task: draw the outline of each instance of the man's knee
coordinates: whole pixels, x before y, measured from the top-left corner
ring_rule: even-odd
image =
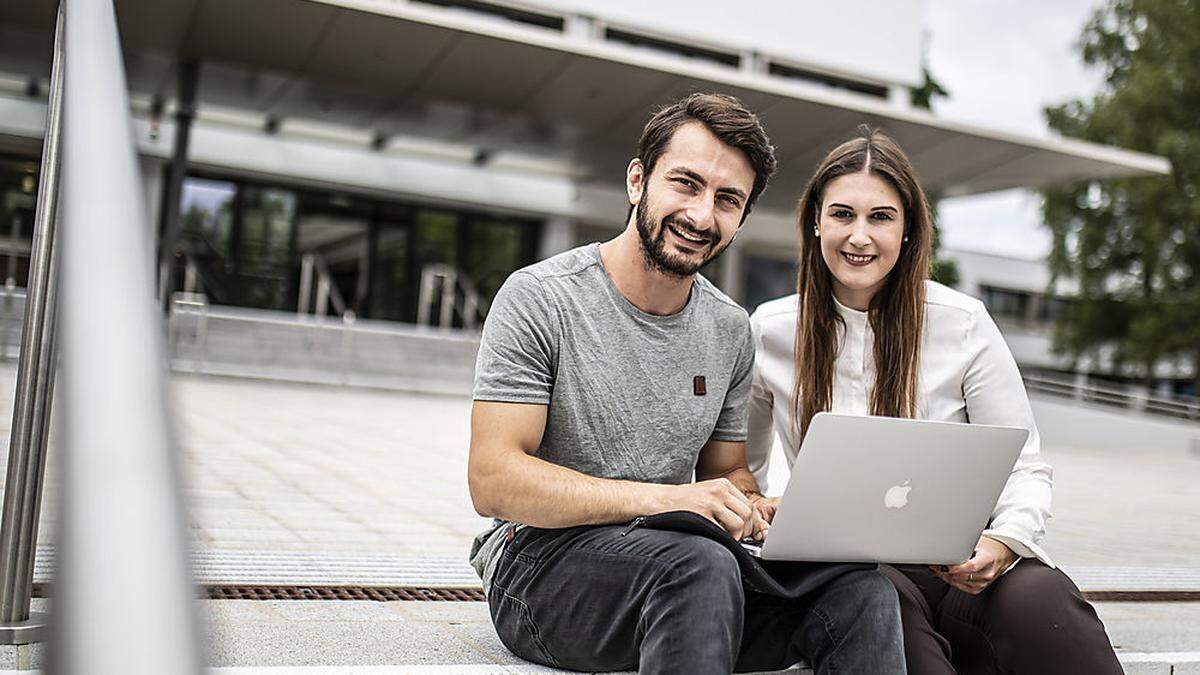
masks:
[[[697,603],[704,606],[706,612],[715,612],[726,618],[735,615],[740,616],[743,609],[744,595],[740,570],[736,559],[732,553],[719,543],[703,537],[678,534],[678,539],[665,551],[660,559],[667,565],[662,582],[678,600],[688,603]]]
[[[735,584],[740,586],[741,576],[737,560],[732,552],[717,542],[704,537],[687,535],[682,536],[669,553],[667,563],[675,573],[690,579],[693,583],[723,585]]]
[[[900,625],[900,604],[897,590],[893,584],[881,571],[872,569],[849,572],[832,582],[833,586],[832,600],[860,625],[869,626],[884,633],[898,633]]]

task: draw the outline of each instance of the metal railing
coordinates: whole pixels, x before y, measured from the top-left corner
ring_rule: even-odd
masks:
[[[0,643],[23,644],[43,639],[47,618],[30,612],[34,564],[53,395],[55,356],[54,352],[57,287],[55,237],[61,162],[64,59],[64,10],[60,5],[57,16],[52,65],[52,88],[50,94],[32,241],[28,289],[25,300],[25,319],[22,330],[2,515],[0,519]]]
[[[303,315],[311,312],[318,316],[328,315],[331,304],[335,313],[349,323],[355,320],[355,312],[348,307],[329,271],[326,261],[320,255],[309,253],[302,256],[297,309],[297,313]],[[314,277],[316,282],[315,297],[313,285]]]
[[[445,329],[451,328],[457,314],[463,328],[469,330],[475,329],[483,319],[486,312],[480,296],[471,280],[454,267],[443,264],[430,264],[422,269],[419,289],[417,323],[426,326],[432,325],[432,309],[436,300],[439,306],[438,327]],[[459,300],[460,293],[462,297],[461,304]]]
[[[1024,375],[1023,379],[1028,392],[1070,399],[1083,403],[1126,409],[1154,415],[1168,416],[1187,420],[1200,421],[1200,399],[1184,396],[1166,397],[1149,395],[1143,391],[1134,389],[1129,390],[1081,383],[1078,379],[1058,378],[1029,375]]]
[[[292,312],[209,305],[202,296],[176,293],[168,317],[169,353],[173,370],[177,372],[415,391],[463,394],[470,393],[479,338],[478,332],[458,329],[436,330],[398,322],[360,319],[350,322],[331,316],[298,315]]]
[[[60,404],[62,467],[54,606],[50,621],[48,671],[146,674],[200,672],[199,632],[187,555],[185,519],[167,406],[160,316],[155,301],[154,256],[141,200],[120,46],[112,0],[62,0],[59,9],[29,287],[26,305],[0,549],[0,607],[5,623],[0,632],[12,643],[36,639],[37,626],[29,625],[29,599],[54,378],[56,286],[61,285],[58,341],[61,345]]]

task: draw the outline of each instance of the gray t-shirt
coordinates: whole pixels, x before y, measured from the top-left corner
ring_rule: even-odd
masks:
[[[596,477],[680,485],[692,481],[700,449],[710,440],[744,441],[747,433],[747,401],[754,355],[747,313],[700,275],[696,277],[687,305],[677,314],[661,317],[640,311],[615,288],[601,264],[598,244],[591,244],[555,256],[513,273],[498,291],[485,322],[476,365],[474,400],[542,404],[548,406],[546,426],[536,457]],[[472,548],[471,561],[487,589],[512,523],[499,522],[479,536]]]

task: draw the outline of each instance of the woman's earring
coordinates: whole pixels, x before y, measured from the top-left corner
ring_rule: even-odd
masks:
[[[815,237],[819,238],[820,234],[819,233],[819,227],[815,226],[814,226],[813,230],[814,234]]]
[[[907,235],[905,236],[904,236],[902,241],[903,243],[907,243],[909,241],[909,237]]]

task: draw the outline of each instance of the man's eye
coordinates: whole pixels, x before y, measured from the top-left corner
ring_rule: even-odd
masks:
[[[677,178],[676,182],[689,189],[694,190],[696,185],[691,181],[687,179]]]
[[[727,195],[720,197],[720,198],[729,205],[733,207],[737,207],[741,205],[737,199]]]

